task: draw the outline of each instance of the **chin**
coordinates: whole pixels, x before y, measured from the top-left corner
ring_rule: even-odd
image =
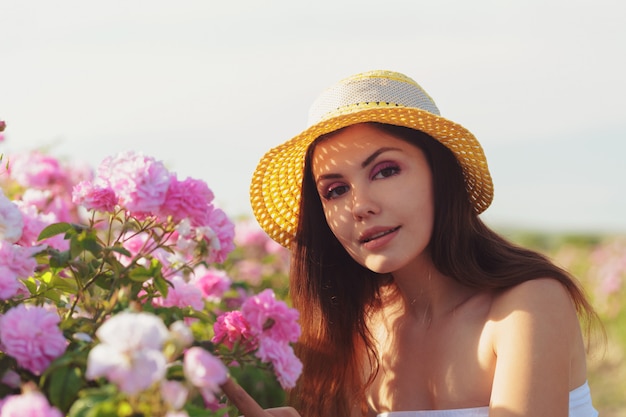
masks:
[[[398,265],[395,264],[395,262],[391,262],[387,259],[377,259],[366,259],[364,263],[362,263],[363,266],[372,271],[381,274],[386,274],[394,272],[398,269]]]

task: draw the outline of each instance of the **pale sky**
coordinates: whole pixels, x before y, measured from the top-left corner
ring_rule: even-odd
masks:
[[[232,216],[249,215],[248,190],[251,174],[264,152],[304,130],[309,105],[324,88],[353,73],[376,69],[401,71],[416,80],[434,99],[444,116],[471,130],[483,144],[495,185],[495,201],[483,216],[489,225],[572,231],[626,231],[626,55],[626,2],[619,0],[502,0],[310,1],[282,0],[228,1],[198,0],[178,1],[0,0],[0,118],[8,123],[2,154],[45,146],[55,156],[96,165],[107,156],[130,149],[161,159],[181,177],[203,178],[216,195],[216,202]]]

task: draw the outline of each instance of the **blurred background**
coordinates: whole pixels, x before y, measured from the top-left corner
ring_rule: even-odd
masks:
[[[299,133],[305,127],[309,104],[325,88],[344,77],[374,68],[401,71],[419,82],[439,105],[442,115],[467,127],[483,144],[495,184],[495,202],[483,216],[486,222],[515,240],[543,251],[581,278],[605,322],[609,341],[590,357],[592,392],[602,416],[625,415],[626,288],[626,165],[622,161],[626,148],[626,24],[626,3],[617,0],[439,1],[404,0],[318,1],[305,3],[284,0],[228,1],[110,1],[106,2],[25,0],[0,2],[0,119],[7,123],[0,152],[9,155],[39,149],[71,163],[95,166],[107,156],[128,150],[140,151],[161,160],[182,177],[203,178],[215,193],[218,204],[232,217],[249,218],[248,183],[257,162],[268,149]]]

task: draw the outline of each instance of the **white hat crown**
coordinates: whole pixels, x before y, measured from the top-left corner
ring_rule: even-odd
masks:
[[[308,127],[320,122],[341,113],[345,110],[352,109],[357,106],[368,107],[410,107],[424,110],[436,115],[440,115],[439,110],[431,97],[414,80],[401,74],[389,71],[372,71],[362,74],[358,77],[351,77],[340,81],[323,92],[315,101],[310,108],[308,120]]]

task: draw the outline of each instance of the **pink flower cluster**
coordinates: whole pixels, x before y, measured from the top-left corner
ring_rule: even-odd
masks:
[[[190,387],[176,381],[170,381],[165,378],[168,365],[168,358],[164,352],[166,343],[171,342],[179,348],[187,348],[193,341],[190,330],[180,322],[175,322],[169,332],[160,318],[149,313],[123,312],[108,319],[96,332],[100,343],[89,352],[86,375],[90,380],[104,377],[118,386],[121,391],[132,395],[158,384],[165,401],[174,411],[182,408],[187,398],[190,388],[197,388],[208,403],[215,402],[215,394],[220,391],[220,385],[226,381],[227,370],[222,361],[200,347],[191,347],[184,353],[183,368],[186,379]]]
[[[60,319],[57,313],[42,307],[19,304],[0,316],[0,349],[8,355],[14,358],[20,366],[36,374],[40,374],[49,366],[52,361],[64,353],[67,346],[67,342],[58,326]]]
[[[86,377],[92,379],[103,377],[114,383],[124,392],[133,395],[164,379],[167,362],[162,350],[164,344],[169,335],[168,330],[162,321],[156,316],[146,313],[138,313],[124,312],[110,318],[97,330],[96,335],[101,342],[89,352]]]
[[[7,198],[2,190],[0,190],[0,239],[13,243],[15,243],[19,241],[22,235],[22,231],[24,226],[24,220],[21,212],[16,204]]]
[[[212,268],[207,268],[201,265],[195,269],[194,274],[195,276],[194,281],[195,285],[199,288],[205,298],[211,301],[219,301],[227,290],[231,288],[232,281],[225,271]]]
[[[153,299],[153,304],[164,307],[178,307],[183,308],[190,307],[199,311],[204,309],[204,299],[201,290],[192,282],[188,282],[181,276],[174,276],[168,280],[173,285],[169,289],[166,297],[161,297]]]
[[[92,180],[84,180],[73,188],[72,201],[90,210],[105,212],[113,212],[119,208],[140,219],[155,217],[164,222],[170,221],[174,224],[185,223],[178,228],[179,238],[186,242],[185,250],[192,250],[203,240],[209,243],[210,251],[209,263],[224,261],[229,252],[233,250],[234,226],[223,211],[213,205],[214,194],[203,181],[190,178],[180,181],[175,173],[171,173],[162,162],[139,153],[129,151],[105,159],[97,169],[96,177]]]
[[[302,332],[298,323],[299,314],[296,310],[288,307],[284,301],[277,300],[274,293],[271,289],[266,289],[260,293],[247,299],[243,304],[240,312],[235,311],[226,313],[219,317],[214,326],[214,342],[222,343],[231,348],[237,343],[241,344],[251,350],[256,349],[255,354],[260,360],[271,364],[280,384],[285,388],[293,387],[302,370],[302,364],[295,355],[290,343],[296,342]]]
[[[199,347],[192,347],[185,352],[183,363],[183,368],[186,379],[195,387],[199,389],[206,403],[215,403],[215,393],[220,392],[220,386],[227,380],[227,370],[224,364],[218,359],[205,350]]]
[[[165,307],[174,307],[185,308],[190,307],[198,311],[204,310],[205,305],[205,301],[214,302],[219,302],[226,291],[230,289],[232,283],[225,271],[212,268],[207,268],[203,265],[199,265],[194,270],[193,276],[187,279],[182,276],[177,274],[168,279],[171,285],[166,297],[158,297],[152,299],[153,305]]]
[[[71,201],[71,190],[75,183],[91,175],[89,170],[79,165],[66,166],[57,159],[39,152],[12,155],[7,158],[7,163],[2,165],[0,177],[0,182],[11,190],[14,201],[10,204],[16,205],[21,214],[21,223],[13,209],[4,201],[0,201],[0,235],[5,235],[3,239],[26,246],[44,243],[60,250],[68,249],[67,243],[60,237],[49,239],[43,242],[36,241],[40,232],[48,225],[58,222],[71,222],[79,220],[79,215]],[[15,234],[20,229],[19,236]]]
[[[57,417],[61,413],[49,404],[44,394],[27,388],[29,381],[37,381],[54,365],[65,366],[69,349],[90,347],[83,375],[88,386],[112,384],[123,394],[156,393],[172,417],[186,415],[184,408],[190,396],[201,394],[207,407],[213,410],[220,406],[215,396],[227,377],[227,369],[219,358],[194,344],[194,332],[204,333],[199,325],[209,325],[218,313],[232,309],[216,318],[214,341],[236,352],[224,356],[236,366],[239,357],[269,363],[283,388],[293,387],[303,368],[290,345],[299,338],[298,313],[276,298],[270,289],[251,297],[244,286],[234,286],[229,274],[238,268],[231,263],[224,264],[228,273],[211,265],[224,262],[235,247],[235,226],[224,212],[213,204],[214,194],[203,181],[188,178],[181,181],[159,161],[139,153],[127,152],[105,159],[94,174],[90,170],[69,168],[56,159],[38,152],[9,158],[0,168],[0,342],[0,354],[11,358],[10,369],[0,369],[1,383],[24,393],[0,400],[0,417],[15,415]],[[277,274],[287,263],[286,251],[275,244],[251,222],[248,234],[239,232],[240,244],[255,252],[251,257],[242,251],[239,270],[258,277]],[[101,270],[119,268],[133,281],[131,295],[123,289],[116,293],[118,302],[133,306],[150,298],[144,306],[160,314],[101,311],[97,298],[110,281],[95,281],[88,271],[101,260]],[[47,226],[61,222],[83,224],[87,233],[74,237],[69,251],[69,241],[62,232],[39,242],[38,237]],[[85,258],[75,256],[76,270],[64,268],[67,259],[81,249],[83,235],[89,245]],[[168,380],[168,369],[182,362],[184,379]],[[83,326],[83,319],[98,322],[110,314],[100,326]],[[169,282],[167,295],[159,296],[163,277]],[[93,292],[75,290],[85,283],[92,284]],[[57,232],[66,230],[67,225],[57,225]],[[176,320],[168,329],[164,321]],[[1,189],[10,190],[10,200]]]
[[[63,197],[55,193],[66,185],[69,180],[56,160],[36,153],[29,156],[21,156],[10,159],[1,181],[13,181],[17,184],[10,187],[19,190],[23,187],[33,187],[21,192],[21,199],[15,202],[11,201],[0,190],[0,300],[9,300],[29,294],[22,281],[34,275],[37,267],[35,255],[45,249],[45,245],[38,245],[37,236],[42,229],[63,215],[69,216]],[[60,318],[53,306],[49,308],[19,304],[0,315],[0,351],[14,359],[20,367],[38,375],[45,371],[52,361],[64,353],[68,343],[59,328]]]
[[[214,333],[213,342],[222,344],[231,350],[237,345],[241,345],[246,352],[252,351],[258,348],[258,342],[251,330],[250,325],[243,315],[241,311],[235,310],[219,315],[214,325]]]
[[[32,257],[44,247],[38,246],[26,247],[0,240],[0,300],[7,300],[14,297],[24,288],[20,280],[21,279],[30,277],[34,272],[37,265],[36,260]]]
[[[30,188],[44,190],[52,188],[55,189],[71,187],[72,179],[68,171],[58,159],[38,151],[29,153],[12,155],[9,159],[9,170],[11,178],[26,188]]]

